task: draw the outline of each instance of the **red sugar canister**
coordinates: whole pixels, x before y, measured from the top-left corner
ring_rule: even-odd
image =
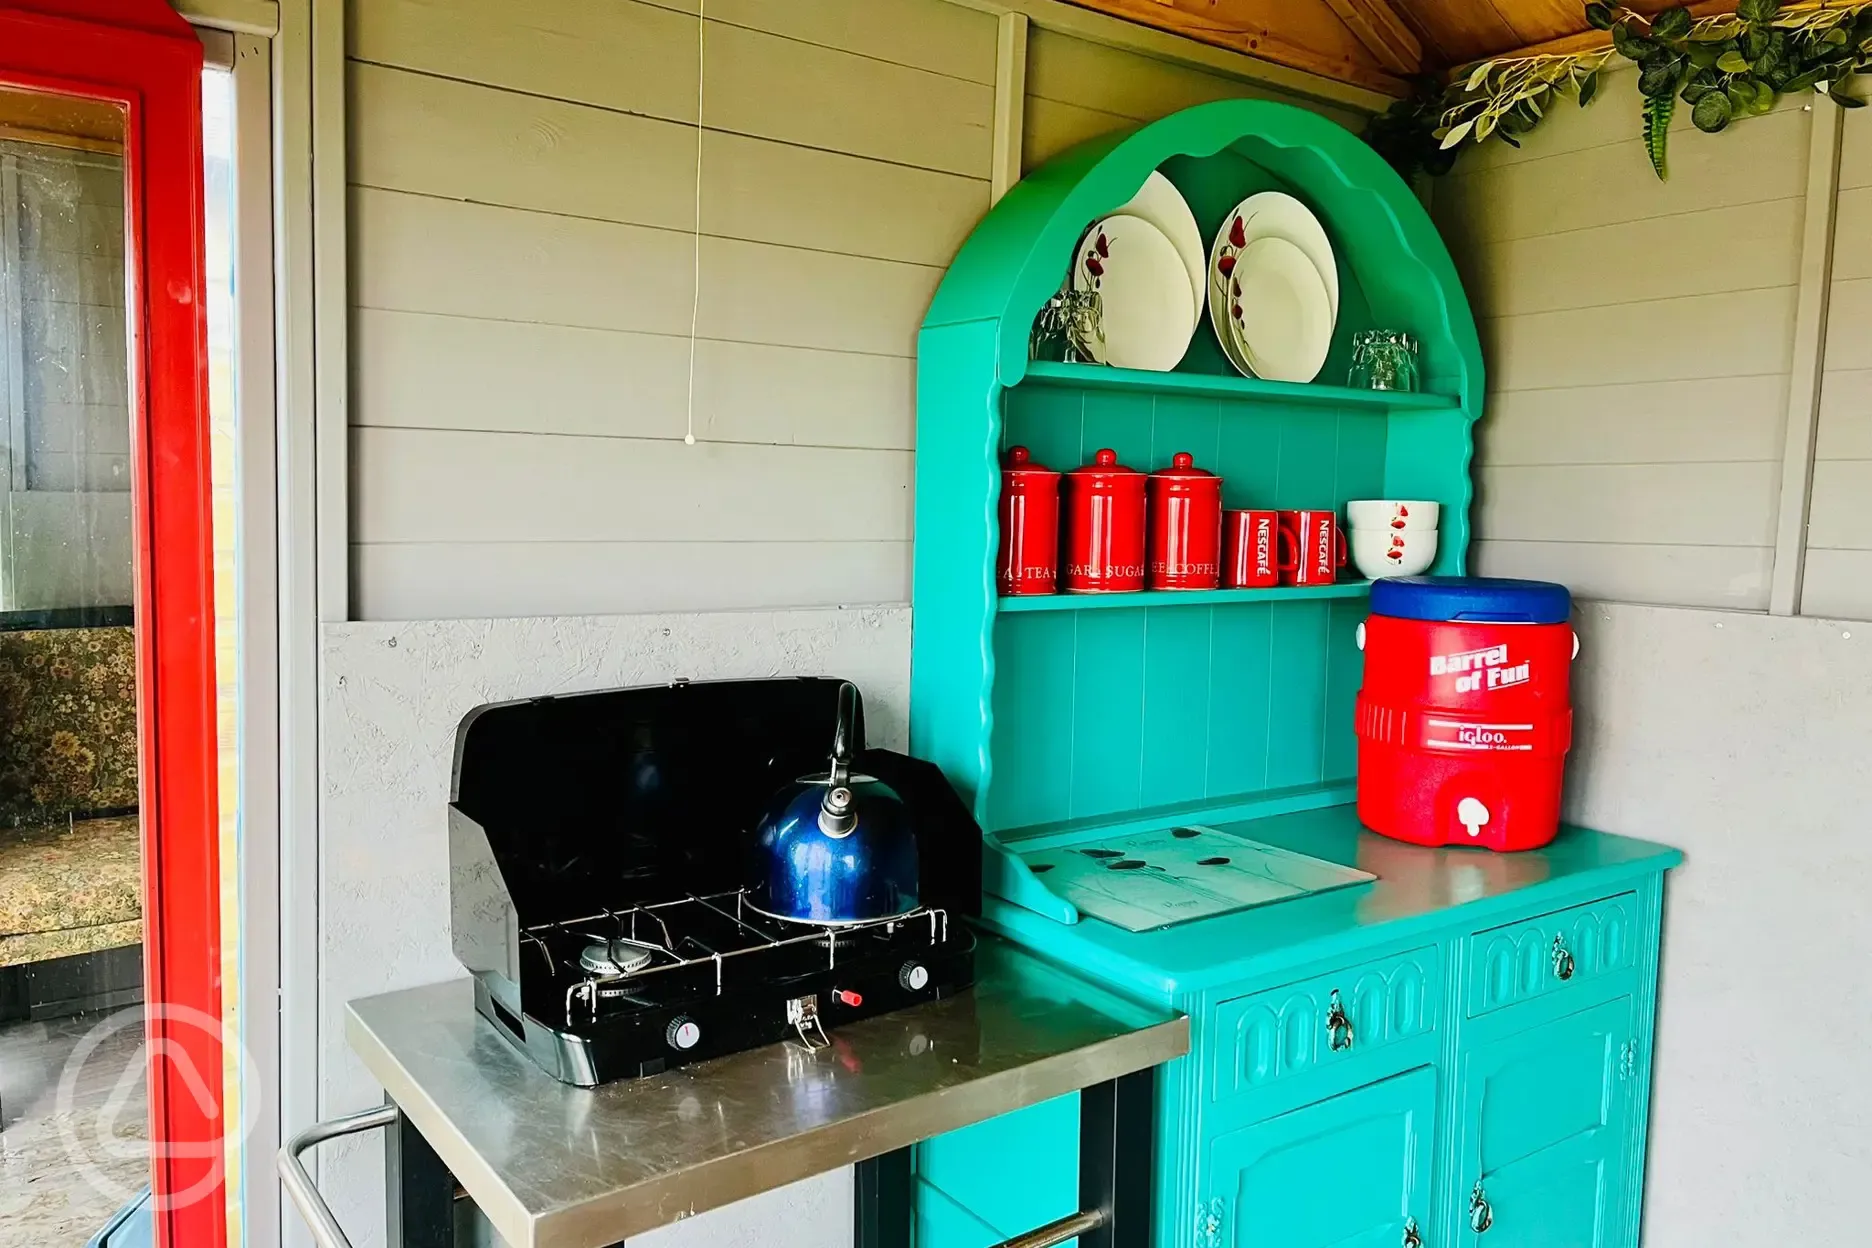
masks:
[[[1190,453],[1177,452],[1171,466],[1150,474],[1148,485],[1148,584],[1154,590],[1212,590],[1218,586],[1221,560],[1222,517],[1221,500],[1222,477],[1194,466]]]
[[[1146,475],[1119,463],[1115,451],[1106,447],[1097,451],[1094,462],[1064,474],[1065,540],[1064,590],[1079,593],[1142,591],[1145,585]]]
[[[997,568],[999,589],[1002,596],[1049,595],[1057,592],[1057,569],[1059,538],[1059,487],[1061,474],[1033,461],[1027,447],[1017,445],[1010,450],[1002,471],[1002,486],[999,506],[1000,544]]]

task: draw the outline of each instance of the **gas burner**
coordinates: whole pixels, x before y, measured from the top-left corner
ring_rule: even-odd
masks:
[[[920,908],[893,918],[826,927],[757,912],[745,876],[755,821],[779,793],[825,765],[825,734],[844,718],[848,685],[834,678],[687,683],[534,699],[477,708],[458,728],[449,823],[451,938],[456,954],[475,977],[475,1008],[492,1028],[555,1078],[583,1086],[639,1077],[775,1042],[819,1043],[841,1026],[964,991],[973,981],[974,934],[965,920],[980,910],[981,831],[936,765],[865,745],[861,704],[850,713],[852,768],[875,777],[902,798],[916,841]]]
[[[650,949],[622,940],[600,941],[587,945],[579,955],[580,968],[592,974],[604,976],[633,974],[649,965],[654,958]]]

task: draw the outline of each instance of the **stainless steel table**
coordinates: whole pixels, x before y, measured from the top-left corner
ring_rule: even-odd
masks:
[[[307,1147],[347,1131],[385,1126],[390,1248],[429,1248],[453,1243],[451,1209],[457,1183],[513,1248],[594,1248],[842,1165],[859,1163],[856,1224],[858,1248],[903,1248],[909,1243],[910,1146],[923,1139],[1074,1091],[1082,1091],[1081,1213],[1027,1242],[1052,1244],[1078,1234],[1085,1248],[1149,1244],[1152,1068],[1189,1050],[1188,1020],[1142,1007],[984,935],[975,988],[958,996],[846,1026],[821,1050],[774,1045],[642,1079],[583,1089],[559,1083],[531,1064],[475,1013],[468,979],[362,999],[349,1005],[347,1038],[386,1091],[386,1107],[302,1133],[280,1155],[289,1193],[326,1242],[343,1243],[295,1157]]]

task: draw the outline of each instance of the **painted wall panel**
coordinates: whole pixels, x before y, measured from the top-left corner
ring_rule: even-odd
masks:
[[[1575,616],[1583,647],[1574,671],[1576,726],[1565,814],[1586,826],[1669,842],[1688,856],[1668,881],[1644,1239],[1647,1248],[1690,1248],[1711,1242],[1841,1246],[1863,1242],[1866,1141],[1872,1137],[1872,1084],[1864,1076],[1863,1035],[1868,1024],[1859,942],[1843,935],[1863,931],[1872,860],[1865,835],[1865,742],[1872,737],[1872,629],[1823,620],[1584,602]]]
[[[463,714],[484,701],[661,682],[681,676],[698,679],[838,673],[856,681],[864,692],[868,735],[879,744],[903,748],[907,733],[909,610],[884,609],[330,625],[321,632],[321,976],[321,1115],[329,1117],[381,1103],[381,1092],[343,1040],[343,1004],[353,997],[462,976],[450,946],[446,814],[456,726]],[[842,1170],[632,1241],[646,1248],[783,1242],[829,1248],[851,1242],[850,1171]],[[372,1133],[322,1148],[321,1189],[360,1245],[382,1243],[383,1188],[380,1135]]]
[[[1872,619],[1872,589],[1868,589],[1868,572],[1872,570],[1872,415],[1872,123],[1854,112],[1844,118],[1833,274],[1809,513],[1808,543],[1800,604],[1802,613]]]
[[[1804,213],[1809,114],[1795,101],[1718,137],[1674,125],[1669,181],[1654,178],[1631,116],[1615,105],[1636,87],[1622,72],[1603,85],[1601,101],[1583,110],[1564,106],[1516,152],[1498,144],[1465,156],[1459,173],[1436,184],[1432,206],[1478,313],[1489,375],[1490,397],[1478,433],[1475,567],[1483,572],[1558,578],[1586,596],[1748,609],[1765,609],[1771,579]]]

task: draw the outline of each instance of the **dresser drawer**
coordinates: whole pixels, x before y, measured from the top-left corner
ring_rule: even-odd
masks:
[[[1223,1001],[1216,1008],[1210,1045],[1212,1099],[1219,1101],[1337,1066],[1435,1031],[1444,993],[1440,947],[1426,946],[1275,988]]]
[[[1636,946],[1637,895],[1630,892],[1474,933],[1468,940],[1467,1016],[1474,1017],[1554,993],[1572,990],[1633,966]]]

